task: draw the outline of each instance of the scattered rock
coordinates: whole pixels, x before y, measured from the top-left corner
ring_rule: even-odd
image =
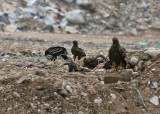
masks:
[[[68,84],[66,87],[66,90],[70,92],[71,93],[72,93],[72,89]]]
[[[41,71],[37,71],[36,70],[35,75],[41,76],[44,76],[44,73]]]
[[[133,57],[128,61],[134,64],[135,66],[137,64],[139,60],[135,57]]]
[[[89,95],[88,94],[83,92],[80,94],[85,97]]]
[[[17,80],[18,85],[19,84],[22,84],[27,78],[27,76],[22,76],[21,78]]]
[[[112,93],[110,93],[110,95],[114,101],[116,99],[116,95]]]
[[[83,8],[84,8],[91,11],[91,12],[94,11],[95,11],[95,7],[93,7],[93,2],[90,0],[76,0],[76,4]]]
[[[5,89],[4,87],[0,87],[0,91],[1,91]]]
[[[20,98],[20,96],[17,92],[13,92],[13,96],[19,98]]]
[[[52,25],[48,25],[42,30],[45,31],[54,32],[54,27]]]
[[[73,0],[64,0],[68,3],[71,3],[75,1]]]
[[[145,62],[143,61],[139,61],[138,66],[138,70],[143,71],[145,70]]]
[[[140,73],[136,72],[134,72],[132,73],[134,78],[140,77]]]
[[[123,70],[121,73],[121,75],[124,81],[130,81],[131,79],[132,76],[133,78],[133,70],[131,69],[125,69],[127,70]]]
[[[134,101],[136,106],[139,107],[140,105],[139,101],[137,99],[133,99],[133,101]]]
[[[50,81],[51,84],[53,84],[53,87],[56,88],[62,88],[62,80],[55,78],[51,78]]]
[[[68,96],[68,93],[66,89],[62,89],[60,92],[60,94],[63,98],[64,97]]]
[[[157,106],[159,105],[159,97],[157,96],[155,96],[151,98],[150,101],[152,103]]]
[[[158,86],[158,84],[155,80],[153,83],[152,81],[152,85],[151,88],[157,88]]]
[[[98,98],[94,100],[94,103],[99,104],[103,103],[102,102],[102,99],[100,98]]]

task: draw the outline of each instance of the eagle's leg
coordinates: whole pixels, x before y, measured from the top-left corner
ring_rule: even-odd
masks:
[[[113,72],[117,70],[116,67],[116,63],[114,62],[112,62],[112,70]]]
[[[74,54],[74,62],[76,60],[76,56]]]
[[[119,71],[120,70],[125,68],[124,67],[120,65],[121,66],[118,66]]]
[[[78,60],[82,59],[81,58],[81,56],[78,56]]]
[[[118,67],[119,70],[124,69],[124,65],[123,61],[121,61],[119,66]]]
[[[57,56],[53,56],[54,64],[56,64],[56,62]]]

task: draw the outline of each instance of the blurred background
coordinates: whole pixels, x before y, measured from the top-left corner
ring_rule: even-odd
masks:
[[[160,5],[159,0],[101,0],[1,0],[0,5],[0,31],[11,32],[26,32],[30,31],[39,32],[67,33],[76,34],[111,34],[135,36],[150,34],[155,35],[160,35]]]

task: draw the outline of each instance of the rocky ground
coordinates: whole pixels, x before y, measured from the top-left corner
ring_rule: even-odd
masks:
[[[128,59],[135,57],[139,60],[138,61],[136,68],[131,74],[126,74],[127,77],[131,77],[131,80],[123,80],[113,83],[113,78],[120,76],[121,73],[103,69],[97,69],[96,71],[86,72],[68,72],[68,67],[62,64],[66,62],[59,57],[55,63],[47,60],[44,56],[44,52],[48,47],[57,45],[66,47],[70,57],[72,57],[70,50],[72,45],[72,40],[78,40],[80,44],[88,56],[93,56],[99,54],[107,55],[113,35],[105,36],[99,35],[70,35],[60,34],[38,33],[5,33],[1,32],[0,36],[0,105],[1,113],[14,113],[18,114],[25,113],[34,114],[38,113],[73,114],[147,114],[148,112],[143,103],[142,98],[149,111],[153,114],[159,114],[160,110],[159,100],[160,96],[160,86],[159,88],[160,81],[159,76],[160,78],[160,56],[158,55],[159,51],[159,37],[154,36],[132,37],[124,37],[122,36],[118,37],[122,46],[126,48],[128,57]],[[107,85],[104,79],[109,76],[111,79]],[[139,71],[143,65],[146,70]],[[122,71],[122,73],[129,72],[126,70]],[[149,49],[149,47],[155,47],[155,49]],[[139,96],[138,90],[143,98]]]

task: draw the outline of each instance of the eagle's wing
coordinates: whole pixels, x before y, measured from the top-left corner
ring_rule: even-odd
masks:
[[[78,55],[85,56],[87,55],[85,53],[81,48],[77,48],[76,50]]]
[[[119,49],[120,55],[121,60],[120,61],[121,67],[126,68],[127,62],[126,61],[126,57],[127,57],[125,48],[120,47]]]
[[[108,53],[109,59],[110,61],[111,59],[111,62],[114,54],[114,51],[112,45],[111,48],[109,50],[109,55]]]
[[[45,52],[45,55],[49,55],[47,54],[53,55],[57,55],[58,56],[62,54],[67,54],[67,50],[63,47],[52,47],[48,48]]]
[[[125,48],[121,47],[119,47],[119,51],[121,59],[123,59],[123,61],[126,57],[126,52]]]

